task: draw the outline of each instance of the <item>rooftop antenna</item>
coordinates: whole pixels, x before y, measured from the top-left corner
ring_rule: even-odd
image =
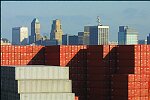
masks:
[[[97,16],[97,18],[98,26],[102,26],[101,21],[99,16]]]

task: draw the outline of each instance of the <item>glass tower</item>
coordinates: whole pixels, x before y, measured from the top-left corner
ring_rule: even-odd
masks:
[[[138,44],[138,33],[135,29],[131,28],[130,28],[127,26],[119,26],[118,39],[118,44],[121,45],[129,45]]]

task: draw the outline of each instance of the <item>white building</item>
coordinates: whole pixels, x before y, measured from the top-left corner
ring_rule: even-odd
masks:
[[[105,45],[109,44],[109,26],[97,25],[99,26],[89,26],[90,40],[90,45]]]
[[[119,26],[118,39],[118,44],[121,45],[131,45],[138,44],[138,32],[134,29],[127,26]]]
[[[15,45],[26,45],[28,42],[28,28],[26,27],[14,27],[16,28],[12,28],[12,44]]]

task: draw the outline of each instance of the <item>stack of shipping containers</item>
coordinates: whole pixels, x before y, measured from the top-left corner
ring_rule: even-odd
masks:
[[[1,46],[1,65],[12,65],[41,64],[49,65],[64,66],[69,66],[69,77],[72,81],[73,85],[73,90],[79,98],[79,100],[94,100],[92,99],[99,100],[121,100],[119,99],[128,100],[148,100],[148,96],[150,96],[150,45],[97,45],[99,46],[70,45],[66,46],[62,45],[63,46],[45,46],[47,47],[39,46]],[[14,48],[24,48],[25,50],[17,49]],[[26,55],[26,59],[25,57],[20,55]],[[15,63],[8,63],[13,61]]]
[[[116,73],[113,75],[112,76],[112,100],[118,100],[122,99],[127,100],[149,100],[148,96],[150,96],[150,92],[149,94],[148,92],[150,89],[148,84],[150,80],[150,46],[148,45],[135,45],[121,46],[121,45],[117,47],[117,69]]]
[[[1,65],[27,65],[27,64],[31,65],[35,64],[40,65],[38,64],[44,65],[45,60],[44,53],[44,47],[42,46],[18,46],[6,45],[2,45],[1,48]]]
[[[22,66],[12,67],[2,66],[1,69],[1,99],[4,100],[74,100],[74,99],[78,100],[77,96],[75,99],[75,95],[76,94],[72,93],[72,82],[73,81],[69,80],[69,68],[67,67],[61,68],[63,67],[51,66],[43,66],[35,65],[37,66],[30,65],[32,66]]]
[[[86,85],[86,60],[87,62],[86,57],[86,48],[88,47],[81,45],[83,46],[77,46],[73,45],[71,46],[67,46],[63,45],[65,46],[46,46],[45,49],[45,64],[48,65],[66,66],[69,66],[69,72],[70,70],[69,76],[72,81],[72,85],[73,91],[78,97],[79,95],[79,100],[86,100],[86,88],[87,90]]]
[[[87,50],[87,97],[88,99],[86,100],[109,100],[109,93],[110,89],[109,84],[110,77],[108,60],[107,63],[105,59],[103,59],[103,55],[108,56],[104,54],[107,54],[109,51],[109,46],[107,46],[107,50],[105,47],[105,52],[103,52],[103,48],[104,49],[102,45],[98,45],[100,46],[89,46]]]

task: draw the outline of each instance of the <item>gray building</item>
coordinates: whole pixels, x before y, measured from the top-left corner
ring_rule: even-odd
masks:
[[[31,23],[31,36],[29,36],[29,44],[35,43],[36,44],[40,43],[41,42],[38,42],[42,40],[42,36],[40,34],[40,23],[38,19],[36,18],[35,17]]]
[[[45,40],[43,40],[42,43],[43,47],[44,46],[57,45],[58,45],[58,41],[57,40],[53,40],[47,39]]]
[[[62,45],[69,45],[69,36],[72,36],[69,34],[65,34],[63,35],[62,36]]]
[[[81,45],[89,45],[89,32],[78,32],[78,44]]]
[[[28,28],[26,27],[14,27],[16,28],[12,28],[12,44],[15,45],[27,45],[28,43]]]
[[[138,40],[138,44],[147,44],[147,40]]]
[[[131,28],[130,28],[127,26],[119,26],[118,39],[118,44],[121,45],[129,45],[138,44],[138,33],[135,29]]]
[[[147,35],[147,44],[150,44],[150,32],[148,37]]]
[[[89,34],[90,45],[105,45],[109,44],[109,26],[97,25],[99,26],[88,26],[84,27],[87,28],[85,30],[90,33]]]
[[[78,36],[76,35],[71,35],[73,36],[69,36],[69,45],[78,45]]]

